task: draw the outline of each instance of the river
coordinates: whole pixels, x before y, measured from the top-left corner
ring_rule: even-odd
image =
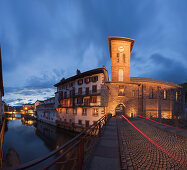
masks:
[[[39,121],[34,121],[30,120],[25,122],[24,118],[19,117],[15,118],[6,118],[6,125],[4,139],[4,148],[3,157],[5,161],[4,160],[4,165],[9,166],[11,165],[6,161],[11,158],[8,156],[12,149],[16,154],[17,152],[16,156],[20,163],[24,163],[45,155],[46,154],[62,145],[75,136],[75,134],[53,126]]]

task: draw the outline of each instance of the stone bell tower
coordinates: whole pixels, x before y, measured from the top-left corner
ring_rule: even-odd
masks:
[[[130,57],[134,42],[134,40],[132,39],[121,37],[108,37],[109,49],[109,54],[111,59],[112,57],[112,64],[111,68],[112,76],[112,81],[115,82],[121,81],[122,82],[126,82],[130,81]]]

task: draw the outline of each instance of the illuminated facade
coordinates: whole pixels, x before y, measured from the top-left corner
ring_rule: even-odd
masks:
[[[127,116],[131,117],[135,117],[139,114],[147,117],[168,118],[172,118],[176,117],[180,118],[184,110],[183,105],[183,92],[182,87],[174,83],[153,79],[148,78],[136,77],[130,77],[130,57],[134,42],[134,40],[132,39],[120,37],[109,37],[109,52],[112,63],[111,69],[112,75],[112,81],[105,83],[109,90],[108,101],[107,113],[111,113],[115,116],[116,108],[121,103],[124,107],[124,112]]]
[[[72,77],[66,79],[62,79],[62,80],[54,86],[57,87],[56,98],[56,105],[58,113],[58,123],[71,124],[78,127],[78,126],[82,126],[84,127],[88,126],[92,124],[105,114],[105,110],[107,105],[107,98],[105,97],[107,93],[106,89],[105,82],[108,81],[108,74],[105,68],[105,67],[101,68],[100,68],[92,70],[82,73],[78,70],[76,75]]]
[[[146,117],[167,118],[171,119],[175,117],[180,118],[184,110],[183,105],[183,92],[182,87],[174,83],[154,79],[138,77],[130,77],[130,57],[134,42],[134,40],[132,39],[120,37],[109,37],[109,52],[112,64],[111,67],[111,73],[112,80],[109,82],[108,73],[105,67],[92,70],[82,73],[78,70],[75,76],[65,79],[63,78],[60,82],[56,84],[57,90],[55,97],[55,102],[58,113],[57,121],[69,124],[74,124],[86,126],[93,123],[105,114],[111,113],[113,115],[122,110],[125,115],[129,117],[136,117],[138,114]]]

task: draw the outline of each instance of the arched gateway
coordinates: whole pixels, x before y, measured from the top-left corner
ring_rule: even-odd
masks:
[[[122,104],[118,104],[115,109],[115,115],[121,115],[125,114],[125,106]]]

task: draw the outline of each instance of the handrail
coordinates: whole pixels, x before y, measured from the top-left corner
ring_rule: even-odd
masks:
[[[3,147],[4,139],[5,125],[5,119],[3,122],[3,125],[1,129],[0,138],[0,166],[2,169],[3,159]]]
[[[102,127],[106,124],[107,121],[110,117],[110,115],[104,115],[104,116],[100,118],[97,122],[87,128],[79,134],[64,144],[58,148],[52,151],[46,155],[44,156],[31,161],[15,167],[9,168],[11,170],[16,170],[29,168],[35,166],[53,156],[56,154],[58,154],[61,150],[66,149],[67,149],[67,150],[62,153],[61,154],[61,155],[57,157],[60,157],[60,159],[66,155],[67,154],[68,147],[70,146],[69,150],[71,150],[73,153],[73,149],[77,149],[77,154],[78,152],[77,158],[73,159],[77,161],[76,164],[77,164],[76,166],[78,170],[82,169],[84,157],[84,154],[86,153],[82,153],[82,151],[84,151],[85,146],[82,146],[88,143],[89,143],[89,140],[87,143],[84,141],[82,140],[85,139],[87,137],[93,137],[97,136],[101,134]],[[42,169],[46,169],[52,166],[57,162],[53,160],[52,161],[46,164]],[[72,147],[73,145],[77,146],[78,144],[78,148]],[[60,160],[56,158],[55,160]],[[82,149],[79,148],[80,146]],[[91,143],[92,143],[92,141],[90,142]],[[75,144],[76,141],[76,145]],[[81,154],[80,153],[81,151]]]

